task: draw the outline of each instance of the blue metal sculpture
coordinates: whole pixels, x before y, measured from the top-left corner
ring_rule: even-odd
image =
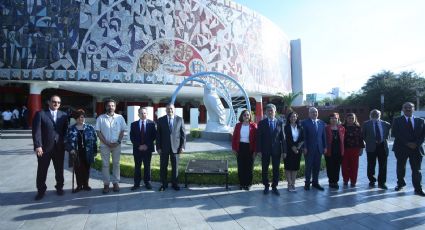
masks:
[[[200,83],[199,86],[209,90],[213,89],[215,94],[209,97],[217,97],[214,95],[217,95],[225,101],[230,111],[230,113],[225,122],[225,125],[229,127],[234,127],[238,120],[237,116],[241,109],[246,109],[251,110],[251,108],[248,95],[242,86],[233,78],[227,75],[217,72],[200,72],[189,77],[184,80],[176,89],[172,96],[171,103],[174,103],[178,94],[182,87],[186,85],[190,82],[192,82],[192,86],[197,86],[193,83]],[[222,105],[218,102],[213,102],[219,100],[210,99],[213,103],[207,105],[208,101],[206,104],[207,109],[216,107],[218,111],[222,110]],[[204,98],[205,101],[205,95]],[[207,125],[208,128],[208,122]]]

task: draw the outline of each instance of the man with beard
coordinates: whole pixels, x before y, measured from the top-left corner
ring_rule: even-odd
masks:
[[[103,194],[109,193],[110,175],[109,160],[112,153],[112,176],[113,192],[119,192],[120,168],[121,140],[122,140],[126,126],[124,118],[120,115],[115,113],[116,106],[116,102],[112,99],[106,99],[105,104],[106,114],[103,114],[98,117],[96,123],[96,131],[101,143],[100,148],[101,155],[102,161],[102,169],[103,179],[104,185]]]

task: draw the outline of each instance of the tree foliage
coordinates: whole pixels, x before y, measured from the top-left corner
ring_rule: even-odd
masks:
[[[281,93],[277,93],[277,94],[280,98],[280,100],[284,103],[285,109],[285,113],[286,111],[290,111],[292,110],[291,106],[295,99],[300,95],[302,95],[302,92],[292,93],[292,92],[287,94]]]
[[[425,79],[413,71],[407,71],[396,74],[390,71],[383,71],[381,72],[370,77],[370,78],[361,89],[362,90],[351,95],[346,99],[344,104],[355,105],[361,104],[369,107],[371,109],[381,109],[381,95],[384,95],[384,111],[388,118],[393,119],[394,115],[400,112],[402,104],[407,101],[416,102],[416,90],[423,91],[425,87]],[[422,96],[420,101],[424,101],[424,97]]]

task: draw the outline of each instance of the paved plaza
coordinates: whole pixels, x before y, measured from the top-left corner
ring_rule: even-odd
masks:
[[[251,191],[239,191],[235,185],[228,192],[221,186],[203,186],[191,185],[189,189],[183,189],[177,192],[171,189],[158,193],[158,183],[153,183],[154,189],[149,192],[143,188],[136,192],[129,191],[132,184],[132,178],[123,178],[120,193],[101,194],[102,183],[100,173],[92,169],[90,184],[94,190],[90,192],[71,193],[71,170],[65,166],[65,196],[57,196],[54,189],[54,170],[51,163],[47,181],[48,190],[43,200],[37,202],[33,200],[36,193],[35,181],[37,161],[32,149],[32,141],[28,139],[0,139],[0,217],[0,229],[152,229],[317,229],[409,229],[425,229],[425,198],[414,195],[411,183],[410,167],[407,166],[406,180],[407,186],[403,192],[394,192],[396,180],[394,155],[391,151],[388,163],[388,184],[389,190],[385,191],[377,188],[369,189],[366,174],[366,155],[361,156],[358,187],[354,188],[341,188],[337,191],[328,189],[326,175],[322,172],[321,184],[325,186],[325,192],[314,190],[303,191],[303,179],[297,180],[297,193],[287,193],[286,182],[281,182],[279,188],[281,196],[263,195],[261,185],[254,185]],[[195,143],[195,147],[203,143]]]

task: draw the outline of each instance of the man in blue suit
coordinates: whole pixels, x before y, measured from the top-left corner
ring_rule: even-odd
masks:
[[[273,194],[280,195],[277,189],[279,178],[279,171],[281,155],[286,153],[285,137],[283,131],[283,125],[281,120],[276,119],[276,106],[272,104],[266,105],[266,110],[267,118],[263,119],[258,123],[256,149],[258,154],[261,155],[262,165],[262,182],[265,187],[263,192],[265,195],[269,193],[269,186],[268,171],[270,163],[270,157],[272,161],[272,173],[273,171],[272,190]]]
[[[394,119],[392,126],[392,133],[394,137],[393,151],[394,151],[397,161],[397,186],[395,187],[395,191],[399,191],[403,189],[406,184],[404,178],[407,159],[409,160],[412,173],[412,182],[416,195],[425,196],[425,194],[422,189],[421,181],[422,177],[421,172],[421,164],[424,153],[423,144],[425,136],[425,127],[424,120],[413,116],[414,104],[410,102],[405,102],[402,107],[403,111],[403,115]]]
[[[318,183],[318,177],[320,169],[322,155],[326,150],[326,144],[325,123],[318,118],[318,110],[314,107],[309,108],[309,119],[305,119],[302,123],[304,130],[304,136],[305,140],[304,144],[305,146],[304,150],[305,162],[305,190],[310,190],[311,177],[312,175],[312,186],[320,191],[324,190],[322,186]]]
[[[64,181],[63,170],[64,172],[64,154],[65,148],[64,139],[68,126],[68,117],[66,113],[58,110],[61,103],[61,97],[54,95],[50,97],[48,102],[49,108],[46,110],[38,111],[35,115],[32,125],[32,135],[35,153],[36,153],[38,162],[36,183],[38,192],[34,200],[39,200],[43,198],[47,187],[45,183],[50,162],[52,160],[54,164],[56,184],[55,188],[58,195],[63,195],[64,193],[63,189]]]
[[[151,179],[151,170],[150,163],[151,165],[152,152],[154,152],[154,143],[153,143],[156,138],[156,130],[155,123],[151,120],[147,119],[148,114],[147,109],[143,107],[138,109],[139,120],[132,123],[130,131],[130,138],[133,145],[133,153],[135,165],[134,178],[134,184],[131,189],[132,191],[136,190],[140,188],[141,176],[141,167],[142,161],[144,166],[144,181],[146,189],[153,189],[150,183]]]

